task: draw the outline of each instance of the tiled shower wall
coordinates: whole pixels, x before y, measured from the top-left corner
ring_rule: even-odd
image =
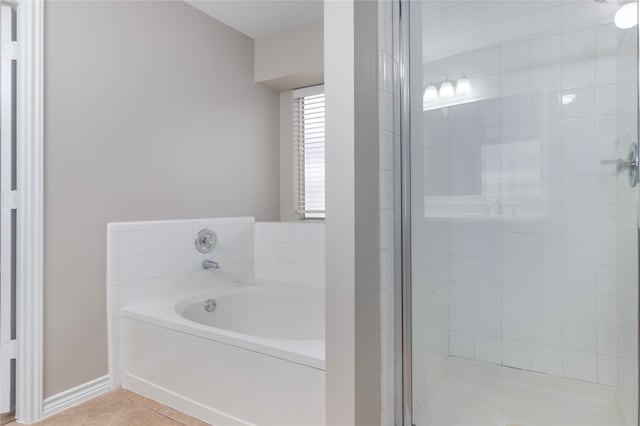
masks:
[[[596,2],[424,2],[426,35],[434,43],[425,50],[424,81],[428,83],[444,76],[464,75],[470,79],[477,101],[424,111],[426,145],[438,144],[438,152],[425,152],[428,186],[424,194],[429,230],[448,225],[448,239],[439,247],[449,252],[449,354],[609,385],[618,385],[620,327],[618,295],[619,273],[624,273],[626,252],[635,252],[625,237],[634,229],[620,230],[620,223],[635,224],[633,192],[617,179],[615,167],[600,162],[625,157],[628,145],[635,141],[635,120],[627,115],[634,109],[636,92],[635,30],[620,31],[610,22],[616,7]]]
[[[125,307],[207,289],[217,281],[228,282],[249,282],[255,279],[265,279],[320,286],[324,286],[324,223],[255,223],[253,218],[215,218],[189,220],[116,223],[109,224],[107,228],[107,312],[109,359],[109,369],[113,387],[119,386],[120,370],[119,309]],[[194,242],[196,234],[205,227],[214,231],[219,239],[215,248],[210,254],[201,254],[195,248]],[[205,258],[220,262],[221,268],[214,271],[202,269],[202,262]]]

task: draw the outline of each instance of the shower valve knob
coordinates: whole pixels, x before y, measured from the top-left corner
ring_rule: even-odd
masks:
[[[615,165],[618,172],[625,170],[627,170],[629,186],[634,187],[638,184],[640,175],[639,170],[640,160],[638,156],[638,147],[637,143],[632,143],[629,148],[627,160],[620,159],[612,160],[601,160],[599,164],[608,165],[606,164]]]

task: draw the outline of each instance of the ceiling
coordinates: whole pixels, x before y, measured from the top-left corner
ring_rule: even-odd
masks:
[[[187,3],[240,32],[254,39],[260,38],[323,19],[323,0],[185,0]]]

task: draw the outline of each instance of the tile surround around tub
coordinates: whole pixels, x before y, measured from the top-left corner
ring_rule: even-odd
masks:
[[[253,252],[254,230],[254,218],[241,218],[227,218],[163,221],[112,223],[107,226],[107,316],[109,344],[109,369],[113,386],[118,387],[120,378],[119,335],[119,308],[206,289],[216,280],[247,281],[254,278]],[[218,244],[212,253],[202,254],[195,249],[194,240],[198,231],[205,227],[214,230],[218,237]],[[211,259],[221,263],[222,269],[215,271],[204,270],[201,264],[204,259]]]
[[[120,385],[120,365],[119,308],[208,289],[217,280],[245,282],[256,279],[275,280],[312,285],[324,286],[324,223],[282,223],[276,222],[256,223],[252,217],[240,217],[166,221],[112,223],[107,226],[107,314],[109,357],[109,368],[113,388]],[[194,240],[198,231],[206,227],[216,232],[218,239],[216,247],[212,253],[202,254],[195,249]],[[213,271],[201,268],[203,259],[215,260],[221,264],[221,269]]]
[[[324,223],[320,222],[257,222],[255,226],[255,279],[276,280],[318,286],[324,286],[325,280],[325,236]]]

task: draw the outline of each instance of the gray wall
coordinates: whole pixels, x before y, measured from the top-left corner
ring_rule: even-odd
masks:
[[[263,221],[279,219],[279,95],[254,83],[253,41],[181,2],[48,1],[45,9],[45,293],[44,392],[47,397],[107,373],[107,357],[105,287],[105,225],[112,221],[252,215]]]

